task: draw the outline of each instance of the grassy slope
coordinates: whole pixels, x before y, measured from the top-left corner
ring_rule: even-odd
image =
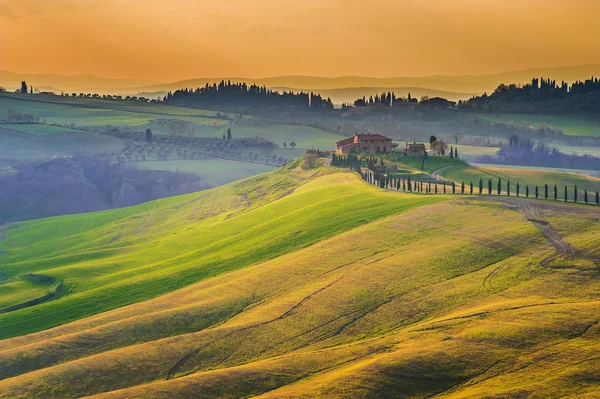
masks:
[[[512,123],[518,125],[525,125],[537,127],[544,125],[563,131],[566,135],[585,136],[600,136],[600,119],[587,116],[572,116],[550,115],[526,114],[489,114],[475,114],[481,118],[493,122]]]
[[[55,156],[71,156],[75,153],[80,152],[89,152],[118,151],[125,146],[126,141],[116,137],[92,133],[75,131],[71,131],[63,133],[59,133],[36,135],[4,129],[5,125],[0,125],[0,158],[4,158],[13,159],[21,161],[29,161],[49,158]]]
[[[214,159],[212,160],[181,160],[159,161],[144,161],[131,163],[131,165],[140,168],[155,170],[165,170],[187,172],[199,175],[203,181],[214,186],[222,185],[251,176],[270,171],[275,168],[268,165],[236,162],[226,160]]]
[[[244,237],[243,230],[219,257],[246,257],[245,246],[259,252],[266,240],[288,248],[222,274],[219,265],[210,265],[212,277],[153,299],[92,316],[42,332],[0,341],[0,398],[38,398],[94,396],[99,398],[294,397],[502,397],[551,397],[590,394],[600,389],[598,370],[600,287],[598,270],[600,220],[595,209],[581,206],[522,200],[514,203],[547,223],[544,231],[577,249],[572,252],[554,246],[528,218],[532,217],[500,202],[453,199],[429,204],[424,196],[386,193],[364,184],[350,174],[322,175],[318,176],[295,175],[296,183],[264,197],[287,180],[277,173],[265,180],[249,179],[226,190],[248,189],[249,201],[259,201],[254,208],[226,206],[234,215],[218,224],[275,221]],[[142,209],[84,215],[79,219],[61,218],[23,224],[9,232],[5,248],[9,259],[30,258],[29,264],[13,265],[8,270],[13,273],[47,263],[43,239],[51,230],[63,247],[54,249],[57,256],[62,252],[82,252],[87,246],[100,244],[91,232],[102,227],[105,242],[122,230],[114,254],[101,260],[104,269],[93,269],[80,255],[68,273],[85,275],[89,279],[125,279],[124,269],[116,271],[119,256],[133,255],[137,245],[159,246],[160,255],[149,256],[151,261],[198,252],[198,245],[216,247],[196,228],[186,235],[190,223],[211,227],[211,218],[190,222],[189,218],[223,206],[223,193],[213,189],[213,196],[195,200],[193,196],[148,204]],[[29,256],[18,251],[31,240],[42,240],[42,246]],[[155,219],[141,238],[138,231],[150,210]],[[135,275],[141,285],[149,276],[140,265],[132,265],[143,273]],[[385,217],[357,226],[366,214]],[[181,262],[161,269],[163,277],[171,269],[183,270]],[[190,212],[189,203],[202,203],[204,211]],[[232,234],[215,225],[210,235]],[[308,229],[316,240],[297,239]],[[285,198],[276,198],[301,183],[305,183]],[[202,257],[196,257],[197,268],[207,267]],[[328,193],[335,193],[333,203],[329,207]],[[113,225],[124,217],[128,224]],[[128,235],[127,252],[122,241]],[[281,223],[286,232],[275,231]],[[332,233],[323,235],[313,228]]]
[[[1,337],[19,335],[78,319],[102,311],[151,298],[209,277],[256,263],[311,244],[330,236],[376,219],[427,203],[438,202],[443,198],[410,197],[400,202],[395,194],[381,193],[374,188],[361,184],[355,175],[344,173],[329,177],[325,176],[303,185],[310,173],[280,170],[214,190],[152,202],[139,206],[85,215],[77,215],[20,223],[5,232],[6,238],[0,247],[4,253],[1,271],[9,277],[31,272],[63,279],[69,294],[60,299],[34,307],[0,315]],[[318,173],[330,173],[330,169],[320,169]],[[338,212],[338,218],[329,217]]]
[[[502,188],[506,191],[508,181],[511,180],[511,191],[514,195],[516,187],[518,181],[522,187],[520,195],[525,195],[525,185],[530,185],[531,195],[534,195],[534,186],[538,185],[540,189],[540,195],[543,195],[543,184],[549,184],[549,196],[553,197],[553,184],[558,185],[559,199],[563,196],[564,185],[567,185],[571,196],[575,184],[579,187],[579,200],[583,200],[583,190],[587,189],[591,194],[600,189],[600,179],[595,177],[581,175],[572,173],[556,172],[549,170],[523,169],[507,167],[483,166],[473,166],[459,160],[437,157],[430,157],[426,160],[424,171],[429,174],[439,171],[441,177],[459,183],[463,182],[467,185],[471,182],[477,187],[480,178],[484,180],[484,187],[487,192],[487,179],[492,178],[493,188],[495,192],[498,178],[502,178]],[[413,179],[420,179],[421,157],[400,157],[397,163],[401,167],[405,166],[415,172]]]
[[[41,95],[24,96],[11,93],[1,93],[0,98],[0,115],[10,110],[34,115],[46,120],[50,123],[85,125],[144,125],[150,120],[160,118],[172,118],[183,119],[211,125],[228,123],[224,120],[212,118],[216,112],[175,107],[159,104],[130,101],[108,100]]]

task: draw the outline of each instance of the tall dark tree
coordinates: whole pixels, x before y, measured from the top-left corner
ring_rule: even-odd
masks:
[[[516,196],[519,197],[520,193],[520,186],[519,182],[517,182],[516,187]]]
[[[598,191],[596,191],[596,204],[599,205],[600,205],[600,192]]]
[[[535,198],[538,199],[539,197],[539,192],[537,184],[535,187]]]
[[[526,186],[526,198],[530,197],[529,196],[529,188],[527,184]]]
[[[456,146],[454,149],[454,158],[457,159],[458,159],[458,152]]]
[[[548,184],[545,184],[545,198],[547,201],[548,197]]]
[[[501,178],[498,179],[497,188],[497,194],[498,196],[501,195],[502,190],[501,185]]]
[[[564,190],[564,201],[567,202],[568,200],[568,190],[567,185],[565,185]]]
[[[472,196],[473,192],[473,184],[474,183],[470,182],[470,193]]]
[[[587,205],[588,201],[588,196],[587,189],[584,189],[584,201]]]
[[[26,94],[28,93],[28,87],[25,81],[22,81],[21,84],[21,93]]]
[[[578,201],[578,189],[576,184],[574,187],[574,202],[577,203]]]
[[[150,144],[152,143],[152,133],[150,128],[147,128],[145,134],[145,138],[147,143]]]
[[[554,186],[554,200],[557,201],[558,197],[558,189],[556,183]]]
[[[483,184],[482,178],[480,178],[479,183],[479,192],[480,196],[482,194]]]
[[[232,129],[228,128],[227,133],[227,140],[231,140],[232,139],[232,135],[231,130]]]

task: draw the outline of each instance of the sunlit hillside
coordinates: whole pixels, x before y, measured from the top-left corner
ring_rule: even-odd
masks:
[[[311,168],[299,161],[277,170],[212,190],[110,211],[18,223],[2,228],[0,302],[0,398],[199,398],[285,397],[376,398],[576,397],[600,389],[598,369],[600,290],[600,214],[597,207],[513,198],[408,194],[382,190],[364,183],[356,173],[327,167]]]

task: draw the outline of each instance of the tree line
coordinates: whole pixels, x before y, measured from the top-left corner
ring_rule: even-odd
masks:
[[[503,145],[499,151],[493,156],[486,155],[477,158],[477,162],[482,163],[544,167],[559,168],[590,170],[600,170],[600,158],[589,155],[566,154],[555,148],[550,147],[542,142],[536,143],[528,139],[521,139],[518,135],[514,135],[509,138],[508,144]]]
[[[208,83],[203,87],[192,89],[187,88],[178,90],[174,92],[169,91],[163,99],[164,102],[191,106],[212,108],[222,106],[270,106],[288,108],[294,108],[302,110],[333,110],[333,104],[330,98],[324,99],[320,94],[289,91],[281,92],[269,89],[265,86],[259,86],[255,84],[237,83],[223,80],[218,84],[209,85]]]
[[[600,111],[600,78],[592,77],[583,81],[577,81],[570,84],[564,81],[559,83],[555,80],[534,78],[530,83],[524,85],[512,84],[500,84],[490,96],[486,93],[480,96],[476,96],[465,102],[459,102],[459,108],[469,110],[481,110],[495,112],[532,112],[541,113],[575,111]]]

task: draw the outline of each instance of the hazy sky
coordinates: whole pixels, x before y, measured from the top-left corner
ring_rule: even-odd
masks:
[[[197,77],[234,76],[261,77],[280,75],[316,75],[320,76],[365,75],[379,77],[448,74],[492,73],[531,67],[558,66],[600,62],[600,0],[215,0],[0,0],[0,68],[23,73],[88,73],[112,77],[134,77],[165,81]]]

